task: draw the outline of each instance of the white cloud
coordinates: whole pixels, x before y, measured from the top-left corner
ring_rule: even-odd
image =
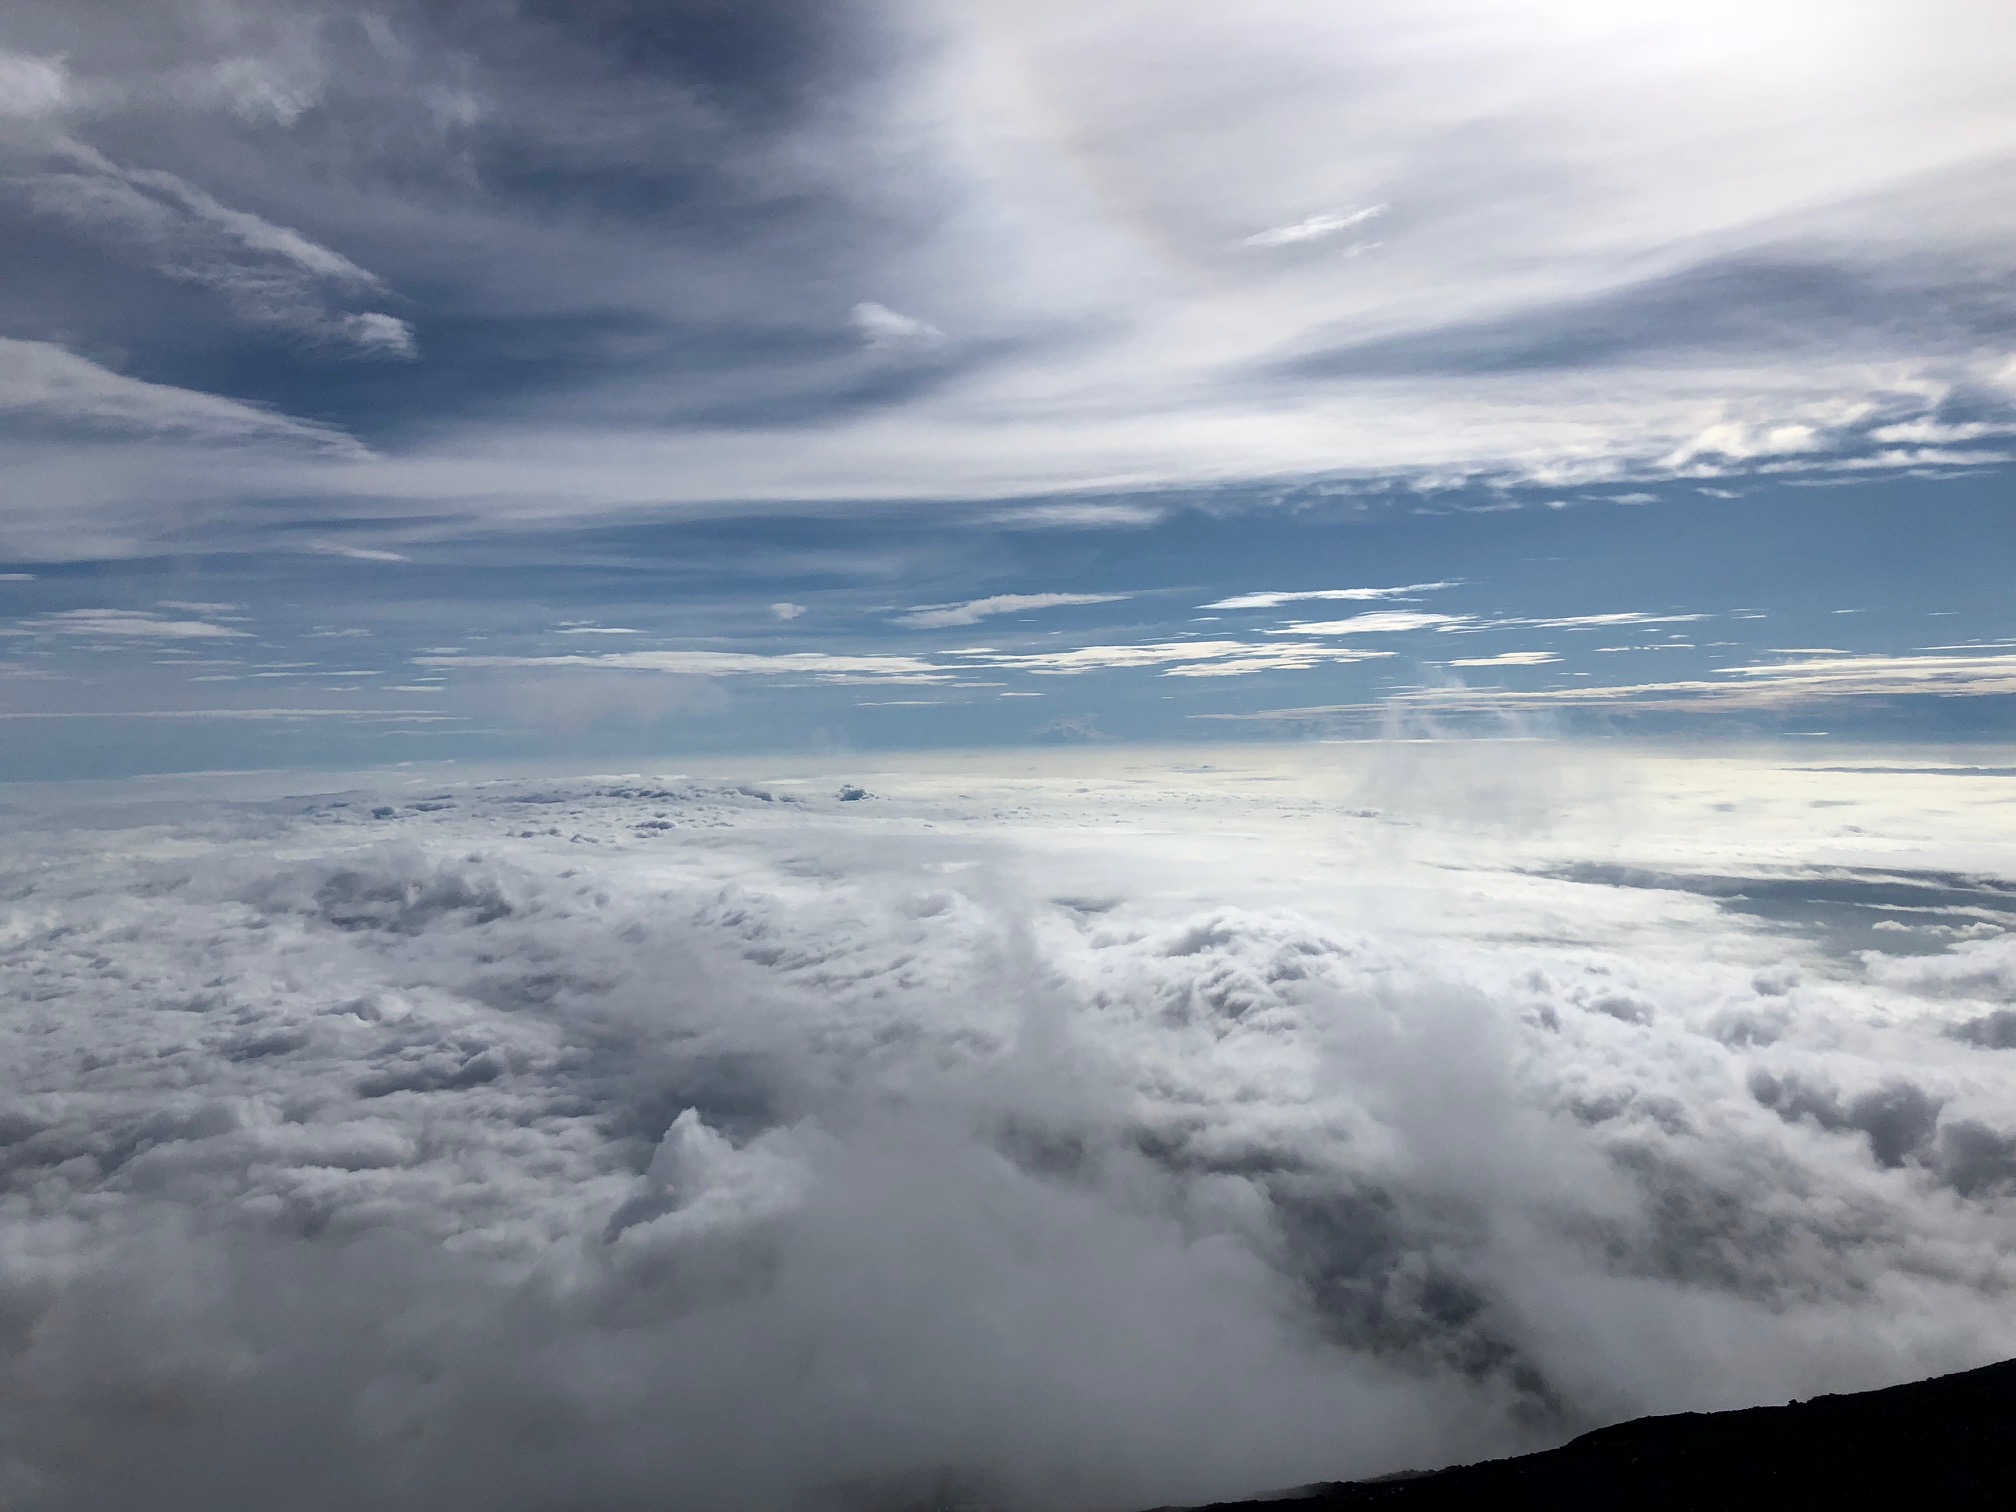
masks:
[[[578,655],[536,656],[474,655],[420,655],[415,664],[446,667],[490,668],[507,667],[540,668],[575,667],[674,673],[700,677],[743,675],[778,676],[807,676],[823,682],[862,681],[925,682],[949,680],[953,671],[914,657],[883,655],[849,655],[814,652],[778,653],[661,650]]]
[[[949,653],[972,658],[971,665],[1023,671],[1039,675],[1064,676],[1111,669],[1161,667],[1168,676],[1201,677],[1230,676],[1262,671],[1298,670],[1324,664],[1342,664],[1383,657],[1392,653],[1339,649],[1318,643],[1254,643],[1238,641],[1187,640],[1123,645],[1097,645],[1043,652],[1007,653],[993,650]]]
[[[1273,710],[1250,715],[1199,717],[1301,720],[1346,715],[1385,715],[1401,708],[1449,713],[1604,707],[1672,712],[1786,711],[1850,699],[1934,696],[1949,698],[2016,696],[2016,654],[1973,655],[1852,655],[1721,668],[1715,677],[1638,683],[1583,683],[1547,689],[1516,690],[1495,688],[1427,687],[1396,691],[1387,702]]]
[[[924,381],[835,390],[816,371],[734,380],[736,423],[636,426],[692,378],[693,349],[659,367],[637,352],[583,376],[567,364],[519,408],[442,406],[372,467],[175,468],[149,500],[200,501],[217,535],[271,498],[357,500],[441,522],[511,523],[796,502],[977,502],[990,517],[1047,529],[1153,520],[1153,490],[1401,479],[1430,489],[1487,480],[1618,490],[1661,475],[1712,488],[1749,475],[1984,465],[2002,449],[1950,446],[2010,424],[2014,371],[1983,310],[2013,269],[2011,49],[2000,7],[1963,0],[1829,6],[1794,0],[1752,15],[1727,0],[1619,8],[1546,1],[1508,15],[1494,0],[1312,7],[1300,0],[1090,7],[993,0],[950,9],[901,4],[874,93],[766,149],[761,245],[719,247],[672,272],[654,238],[569,228],[490,196],[414,194],[418,181],[470,185],[469,123],[489,122],[557,161],[591,161],[613,127],[597,92],[542,88],[544,49],[503,42],[527,74],[410,76],[420,36],[370,46],[390,96],[426,101],[442,152],[387,122],[342,122],[317,52],[231,32],[164,81],[69,79],[56,62],[8,56],[23,181],[50,211],[145,266],[219,290],[241,316],[363,355],[402,356],[413,336],[363,248],[493,247],[497,263],[469,269],[464,305],[510,319],[573,309],[588,278],[641,330],[683,330],[693,321],[847,322],[863,342],[907,349],[957,332],[960,359]],[[316,216],[286,209],[320,188],[263,182],[214,117],[180,128],[163,106],[179,90],[271,127],[322,119],[350,153]],[[111,458],[62,500],[82,536],[160,547],[176,509],[137,510]],[[819,313],[776,290],[836,287],[801,278],[840,223],[861,230],[840,286],[897,299]],[[135,100],[155,114],[119,120],[105,141],[158,127],[186,177],[132,167],[81,140]],[[1399,208],[1376,223],[1392,254],[1341,262],[1350,219],[1390,201]],[[1778,318],[1777,277],[1842,299]],[[789,423],[755,420],[778,397]]]
[[[1199,640],[1095,645],[1015,653],[987,646],[957,649],[941,653],[951,661],[899,655],[814,652],[772,653],[703,650],[665,650],[536,656],[455,653],[423,654],[414,659],[418,665],[469,668],[573,668],[680,674],[699,677],[758,676],[799,676],[830,685],[957,682],[984,668],[1046,676],[1073,676],[1100,671],[1153,668],[1175,677],[1222,677],[1352,663],[1392,656],[1390,652],[1340,648],[1319,642]]]
[[[1084,499],[1015,506],[995,511],[986,516],[987,522],[1015,528],[1050,529],[1106,529],[1138,527],[1155,524],[1167,516],[1163,507],[1136,501],[1123,502],[1093,499]]]
[[[1445,665],[1460,667],[1528,666],[1543,665],[1560,661],[1561,657],[1556,653],[1548,651],[1506,651],[1490,656],[1449,660]]]
[[[210,440],[282,440],[308,443],[316,449],[351,456],[363,454],[362,446],[339,430],[220,396],[126,377],[49,343],[0,337],[0,409],[82,424],[147,432],[178,432]]]
[[[351,560],[377,562],[411,562],[411,556],[381,548],[369,548],[339,543],[315,543],[303,549],[314,554],[334,556]]]
[[[328,1504],[466,1509],[647,1500],[707,1512],[802,1505],[814,1495],[1079,1507],[1184,1504],[1529,1448],[1607,1420],[1861,1389],[2016,1353],[2008,1227],[2016,1194],[2016,1072],[1992,1019],[2016,978],[2004,898],[1994,938],[1910,937],[1931,953],[1866,959],[1838,947],[1841,888],[1862,878],[1864,911],[1903,924],[1953,877],[2007,872],[2007,781],[1490,745],[1214,750],[1177,765],[1120,749],[876,764],[872,804],[838,799],[858,770],[803,764],[791,782],[646,777],[468,783],[428,771],[317,797],[251,804],[242,777],[214,785],[221,800],[87,812],[16,829],[0,865],[0,987],[25,1008],[0,1020],[3,1301],[26,1343],[0,1365],[17,1412],[5,1469],[46,1497],[123,1512],[187,1487],[205,1505],[265,1505],[274,1464],[313,1464]],[[1782,907],[1760,920],[1717,886],[1768,879]]]
[[[0,117],[35,120],[56,114],[68,103],[72,94],[68,72],[62,59],[41,57],[0,50]]]
[[[81,140],[51,129],[36,139],[0,145],[14,161],[8,188],[39,213],[70,223],[166,277],[207,287],[224,297],[241,318],[349,350],[353,355],[410,358],[418,354],[411,327],[384,313],[346,313],[332,307],[332,300],[385,293],[384,282],[349,258],[289,227],[227,204],[189,180],[165,170],[126,167]]]
[[[855,304],[849,314],[854,328],[868,346],[877,349],[903,349],[933,346],[943,341],[944,333],[930,324],[871,301]]]
[[[1199,606],[1205,609],[1254,609],[1278,607],[1287,603],[1319,600],[1360,601],[1407,598],[1420,594],[1448,589],[1459,584],[1443,581],[1382,588],[1358,588],[1281,592],[1262,592],[1239,595]]]
[[[1673,614],[1655,614],[1647,612],[1613,612],[1608,613],[1552,618],[1520,618],[1474,622],[1477,629],[1492,629],[1508,627],[1527,628],[1570,629],[1696,623],[1709,617],[1699,613]]]
[[[410,359],[418,357],[419,351],[416,337],[410,323],[384,313],[368,312],[344,316],[339,325],[351,345],[363,354]]]
[[[1270,249],[1316,241],[1327,240],[1385,214],[1386,205],[1374,205],[1350,211],[1323,211],[1308,216],[1300,220],[1271,227],[1243,238],[1242,246]]]
[[[1459,627],[1474,623],[1469,617],[1414,611],[1374,611],[1339,620],[1314,622],[1298,622],[1266,633],[1278,635],[1312,634],[1321,635],[1347,635],[1397,633],[1422,629],[1443,629]]]
[[[248,638],[248,631],[200,620],[169,619],[151,612],[110,609],[78,609],[51,613],[23,623],[38,631],[61,635],[103,639],[182,640]]]
[[[318,102],[321,92],[314,70],[299,63],[291,68],[274,57],[236,56],[183,72],[174,82],[175,93],[197,104],[220,106],[249,123],[292,126]]]
[[[915,628],[940,628],[970,625],[988,617],[1055,607],[1098,604],[1124,601],[1133,595],[1125,594],[1041,593],[995,595],[958,604],[919,607],[897,617],[897,622]]]
[[[787,601],[779,601],[769,605],[769,612],[776,618],[782,621],[789,622],[803,616],[807,611],[806,606]]]

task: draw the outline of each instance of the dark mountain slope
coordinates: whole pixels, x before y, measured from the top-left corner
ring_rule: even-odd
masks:
[[[1908,1507],[2016,1509],[2016,1360],[1958,1374],[1855,1395],[1823,1397],[1782,1406],[1640,1419],[1591,1432],[1557,1449],[1515,1458],[1367,1482],[1325,1484],[1217,1508],[1285,1508],[1292,1512],[1377,1508],[1401,1512],[1521,1512],[1525,1509],[1619,1509],[1623,1512],[1664,1512],[1669,1509]]]

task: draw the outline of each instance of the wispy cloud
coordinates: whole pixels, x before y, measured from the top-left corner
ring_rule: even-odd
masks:
[[[0,409],[89,426],[147,432],[176,432],[210,440],[279,440],[306,443],[317,450],[355,456],[365,453],[360,444],[340,430],[225,397],[123,376],[51,343],[0,337]]]
[[[580,667],[679,674],[698,677],[718,677],[739,675],[804,677],[823,682],[848,681],[931,682],[951,680],[955,671],[915,657],[870,654],[856,655],[816,652],[772,653],[678,650],[659,650],[582,655],[532,656],[490,655],[424,655],[414,658],[416,665],[469,668],[553,668]]]
[[[1388,208],[1383,203],[1348,211],[1321,211],[1295,221],[1271,227],[1244,237],[1241,244],[1248,247],[1271,249],[1332,239],[1383,215]]]
[[[1562,659],[1557,653],[1546,651],[1507,651],[1490,656],[1453,659],[1443,664],[1449,666],[1475,668],[1516,666],[1537,666],[1557,662]]]
[[[1119,645],[1098,645],[1031,653],[977,652],[957,653],[973,658],[973,664],[1050,676],[1070,676],[1109,669],[1160,667],[1166,677],[1231,677],[1257,672],[1306,669],[1324,664],[1343,664],[1389,656],[1391,652],[1344,650],[1318,643],[1263,643],[1197,640]]]
[[[331,301],[387,293],[383,281],[342,254],[288,227],[227,204],[174,172],[128,167],[63,131],[51,129],[27,140],[0,145],[0,161],[9,160],[8,188],[41,214],[66,222],[165,277],[206,287],[224,297],[239,318],[284,328],[306,338],[362,356],[412,358],[418,349],[409,324],[381,311],[344,311]]]
[[[173,619],[150,612],[113,609],[78,609],[55,612],[22,622],[30,630],[49,634],[107,640],[204,640],[249,638],[248,631],[203,620]]]
[[[386,549],[362,547],[340,543],[324,542],[311,545],[303,549],[315,554],[331,556],[358,561],[396,563],[411,562],[411,558],[404,554]]]
[[[914,628],[940,628],[970,625],[989,617],[1058,607],[1119,602],[1131,598],[1130,594],[1100,593],[1040,593],[996,595],[956,604],[919,607],[897,617],[896,622]]]
[[[1380,588],[1355,588],[1277,592],[1260,592],[1238,595],[1198,606],[1205,609],[1226,610],[1271,608],[1294,602],[1313,601],[1370,601],[1405,598],[1458,586],[1454,581],[1438,581]]]
[[[1155,669],[1165,676],[1203,678],[1341,665],[1389,657],[1393,652],[1340,648],[1320,642],[1251,642],[1231,640],[1181,640],[1177,641],[1092,645],[1024,653],[981,647],[946,652],[941,659],[886,654],[821,652],[768,653],[708,650],[672,650],[553,655],[423,654],[414,659],[417,665],[446,668],[587,668],[680,674],[699,677],[802,677],[822,684],[963,682],[982,669],[1061,677],[1125,669]]]
[[[1531,709],[1601,708],[1669,713],[1779,712],[1856,700],[1905,697],[1983,698],[2016,696],[2016,654],[1970,656],[1853,656],[1723,668],[1716,677],[1626,684],[1580,683],[1544,689],[1475,688],[1444,686],[1401,689],[1378,701],[1269,710],[1249,714],[1199,714],[1200,719],[1317,720],[1341,716],[1382,714],[1397,708],[1456,714]]]
[[[1490,629],[1509,627],[1553,629],[1571,629],[1696,623],[1709,617],[1701,613],[1658,614],[1646,612],[1612,612],[1586,615],[1549,618],[1512,618],[1478,622],[1478,627]]]
[[[1353,635],[1397,633],[1425,629],[1446,629],[1475,623],[1469,617],[1418,611],[1396,611],[1367,612],[1341,620],[1293,623],[1283,628],[1265,632],[1274,635]]]

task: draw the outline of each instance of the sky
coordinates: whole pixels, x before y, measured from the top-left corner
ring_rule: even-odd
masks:
[[[0,26],[0,778],[469,760],[1505,731],[1976,740],[2012,732],[2016,631],[2006,607],[2015,426],[2016,14],[1995,0],[1655,0],[1627,7],[1561,0],[916,5],[899,0],[387,3],[14,1]]]
[[[345,1511],[1124,1512],[1543,1448],[1610,1421],[1886,1386],[2016,1352],[2016,6],[1951,0],[0,0],[0,1504],[26,1512]]]

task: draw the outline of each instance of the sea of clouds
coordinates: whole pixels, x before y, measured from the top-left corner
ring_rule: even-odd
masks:
[[[1597,753],[1534,743],[916,759],[888,770],[558,779],[382,776],[311,794],[16,791],[0,898],[0,1506],[39,1509],[819,1509],[1124,1507],[1225,1496],[1537,1447],[1611,1419],[1856,1389],[2016,1355],[2016,770],[1984,766]]]

